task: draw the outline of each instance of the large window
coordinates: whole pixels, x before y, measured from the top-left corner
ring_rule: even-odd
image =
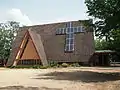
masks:
[[[41,61],[39,60],[19,60],[17,64],[18,65],[40,65],[41,63]]]
[[[57,30],[56,34],[59,35],[66,35],[65,48],[65,52],[69,52],[74,51],[74,34],[77,33],[84,32],[83,27],[84,26],[80,26],[74,27],[73,26],[72,22],[68,22],[67,24],[66,22],[66,28],[61,28],[57,29]]]
[[[65,51],[73,51],[74,49],[74,33],[70,33],[66,35],[66,42],[65,47]]]
[[[61,35],[65,34],[65,30],[66,32],[65,28],[61,28],[57,29],[57,30],[56,34]]]

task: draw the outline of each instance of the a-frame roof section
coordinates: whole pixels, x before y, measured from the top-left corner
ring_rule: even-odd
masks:
[[[35,59],[34,60],[40,59],[40,58],[35,47],[33,42],[29,34],[30,33],[25,33],[27,34],[26,37],[26,39],[25,37],[20,48],[20,51],[19,52],[21,51],[21,56],[18,52],[20,58],[17,58],[22,60],[29,59],[27,60],[31,59]],[[27,39],[27,37],[28,37],[28,38]]]
[[[30,29],[28,31],[31,38],[35,47],[38,54],[41,60],[41,62],[43,66],[47,66],[48,64],[46,56],[44,49],[44,48],[43,44],[41,40],[41,36],[35,32]]]

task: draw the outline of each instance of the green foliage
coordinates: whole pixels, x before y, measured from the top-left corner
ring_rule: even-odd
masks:
[[[102,42],[97,41],[96,46],[97,46],[96,49],[103,49],[107,46],[103,43],[107,43],[107,44],[109,48],[109,49],[116,50],[119,56],[120,56],[120,0],[85,0],[85,3],[88,9],[87,14],[88,12],[89,16],[91,16],[97,19],[97,20],[94,25],[95,31],[96,36],[103,37],[105,37],[107,42],[102,41]]]
[[[71,67],[80,67],[79,63],[75,63],[69,64],[67,63],[57,64],[54,62],[56,64],[52,64],[48,66],[36,65],[20,65],[8,67],[9,68],[14,68],[12,69],[16,68],[21,69],[27,68],[25,69],[44,69],[51,68],[55,68],[62,67],[60,68],[64,67],[62,68]],[[53,62],[52,61],[52,63],[53,63]]]
[[[50,64],[50,67],[58,66],[58,63],[54,61],[50,61],[49,66]]]
[[[13,40],[14,40],[17,33],[17,31],[19,28],[19,23],[18,22],[11,21],[4,23],[0,23],[0,59],[2,59],[7,60],[10,54],[10,52]]]
[[[95,50],[108,50],[109,48],[109,44],[110,43],[106,42],[106,40],[102,39],[103,40],[97,39],[95,41]]]
[[[80,67],[79,63],[74,63],[70,64],[70,66],[75,67]]]
[[[68,67],[70,65],[66,63],[62,63],[63,64],[60,66],[64,67]]]
[[[120,30],[113,30],[111,33],[110,37],[111,37],[109,41],[109,44],[111,48],[112,49],[117,51],[120,52]]]
[[[109,35],[112,30],[120,30],[120,0],[85,0],[85,3],[88,9],[87,13],[90,14],[88,15],[98,19],[98,21],[96,21],[94,26],[95,26],[96,35],[99,36],[107,36],[105,37],[109,39]]]

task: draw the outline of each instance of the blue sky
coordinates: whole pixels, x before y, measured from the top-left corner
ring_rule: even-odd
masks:
[[[87,9],[84,3],[84,0],[0,0],[0,13],[1,11],[0,18],[0,22],[11,20],[17,21],[23,23],[21,24],[30,25],[48,23],[59,22],[75,20],[82,20],[87,19],[89,18],[86,13]]]

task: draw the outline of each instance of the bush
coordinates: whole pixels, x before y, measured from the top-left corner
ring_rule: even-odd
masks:
[[[73,63],[69,66],[76,67],[80,67],[79,63]]]
[[[62,67],[70,67],[68,66],[75,67],[80,67],[79,63],[74,63],[70,64],[66,63],[59,64],[55,62],[50,62],[50,65],[49,66],[35,65],[20,65],[8,67],[9,68],[19,68],[24,69],[22,68],[26,68],[30,69],[28,68],[39,69],[46,69],[51,67],[55,68]]]
[[[49,63],[50,67],[53,67],[58,66],[58,63],[54,61],[52,61]]]
[[[70,66],[66,63],[62,63],[61,67],[62,66],[63,67],[67,67]]]
[[[40,66],[40,69],[46,69],[50,67],[51,66]]]
[[[41,68],[40,67],[40,65],[33,65],[32,68],[37,69]]]

